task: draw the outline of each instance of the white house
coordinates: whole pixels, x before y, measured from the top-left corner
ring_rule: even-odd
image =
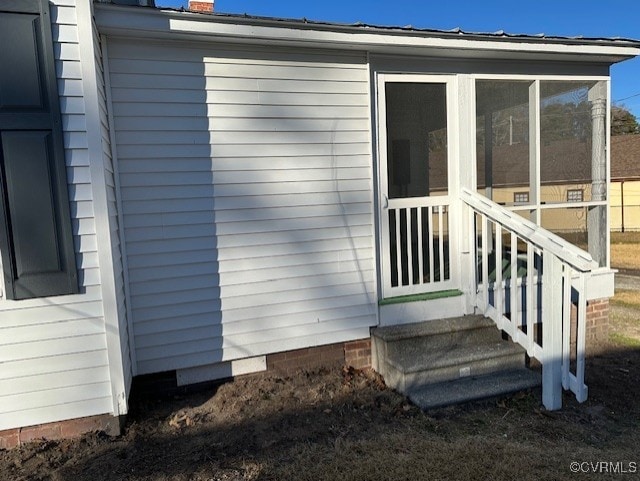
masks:
[[[180,11],[77,0],[0,1],[0,252],[4,274],[0,304],[0,448],[40,437],[65,436],[92,429],[118,430],[118,419],[127,413],[130,387],[134,376],[170,372],[178,386],[262,370],[284,352],[305,349],[311,357],[331,345],[355,363],[369,364],[370,329],[439,319],[454,333],[460,317],[481,313],[543,365],[543,402],[548,409],[560,408],[562,387],[585,399],[584,348],[613,292],[613,273],[609,268],[609,65],[640,54],[638,41],[473,33],[338,24]],[[381,331],[371,362],[395,385],[384,357],[390,331]],[[583,238],[553,235],[559,222],[579,212]],[[575,179],[586,185],[580,199],[556,195],[555,185]],[[520,179],[515,193],[496,180],[513,174]],[[461,366],[459,376],[474,374],[474,367]]]

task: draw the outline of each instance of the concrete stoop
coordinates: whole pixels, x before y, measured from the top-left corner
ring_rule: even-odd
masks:
[[[525,366],[525,351],[513,342],[503,339],[501,333],[490,319],[480,316],[465,316],[463,317],[376,328],[372,330],[372,365],[384,378],[387,385],[406,395],[417,405],[424,409],[433,408],[506,394],[541,385],[540,375]]]

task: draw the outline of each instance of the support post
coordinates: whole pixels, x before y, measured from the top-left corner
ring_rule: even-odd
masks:
[[[589,91],[589,100],[591,101],[592,135],[592,201],[605,201],[607,192],[606,165],[606,115],[607,107],[604,86],[598,83]],[[589,208],[587,221],[588,239],[588,251],[596,262],[601,266],[606,263],[606,251],[607,241],[606,237],[607,227],[605,209],[602,205]]]
[[[621,207],[621,232],[624,233],[625,231],[625,220],[624,211],[625,207],[624,202],[624,181],[623,179],[620,183],[620,187]]]
[[[563,329],[562,322],[562,265],[559,259],[548,252],[543,252],[543,276],[542,309],[543,329],[542,394],[543,404],[547,410],[556,410],[562,408],[562,333]]]
[[[529,186],[530,194],[529,199],[529,203],[534,205],[539,204],[540,200],[540,101],[540,81],[536,80],[530,84],[529,89]],[[532,210],[530,216],[530,220],[536,224],[540,225],[541,216],[539,208]]]

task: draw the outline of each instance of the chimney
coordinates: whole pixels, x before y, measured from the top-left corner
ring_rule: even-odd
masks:
[[[214,0],[189,0],[189,4],[188,9],[193,12],[199,12],[212,13],[214,9]]]

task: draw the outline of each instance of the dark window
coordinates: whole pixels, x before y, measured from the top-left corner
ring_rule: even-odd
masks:
[[[0,65],[5,66],[0,69],[0,246],[7,299],[22,299],[76,293],[78,289],[69,207],[62,135],[53,52],[48,0],[22,0],[0,3]]]

